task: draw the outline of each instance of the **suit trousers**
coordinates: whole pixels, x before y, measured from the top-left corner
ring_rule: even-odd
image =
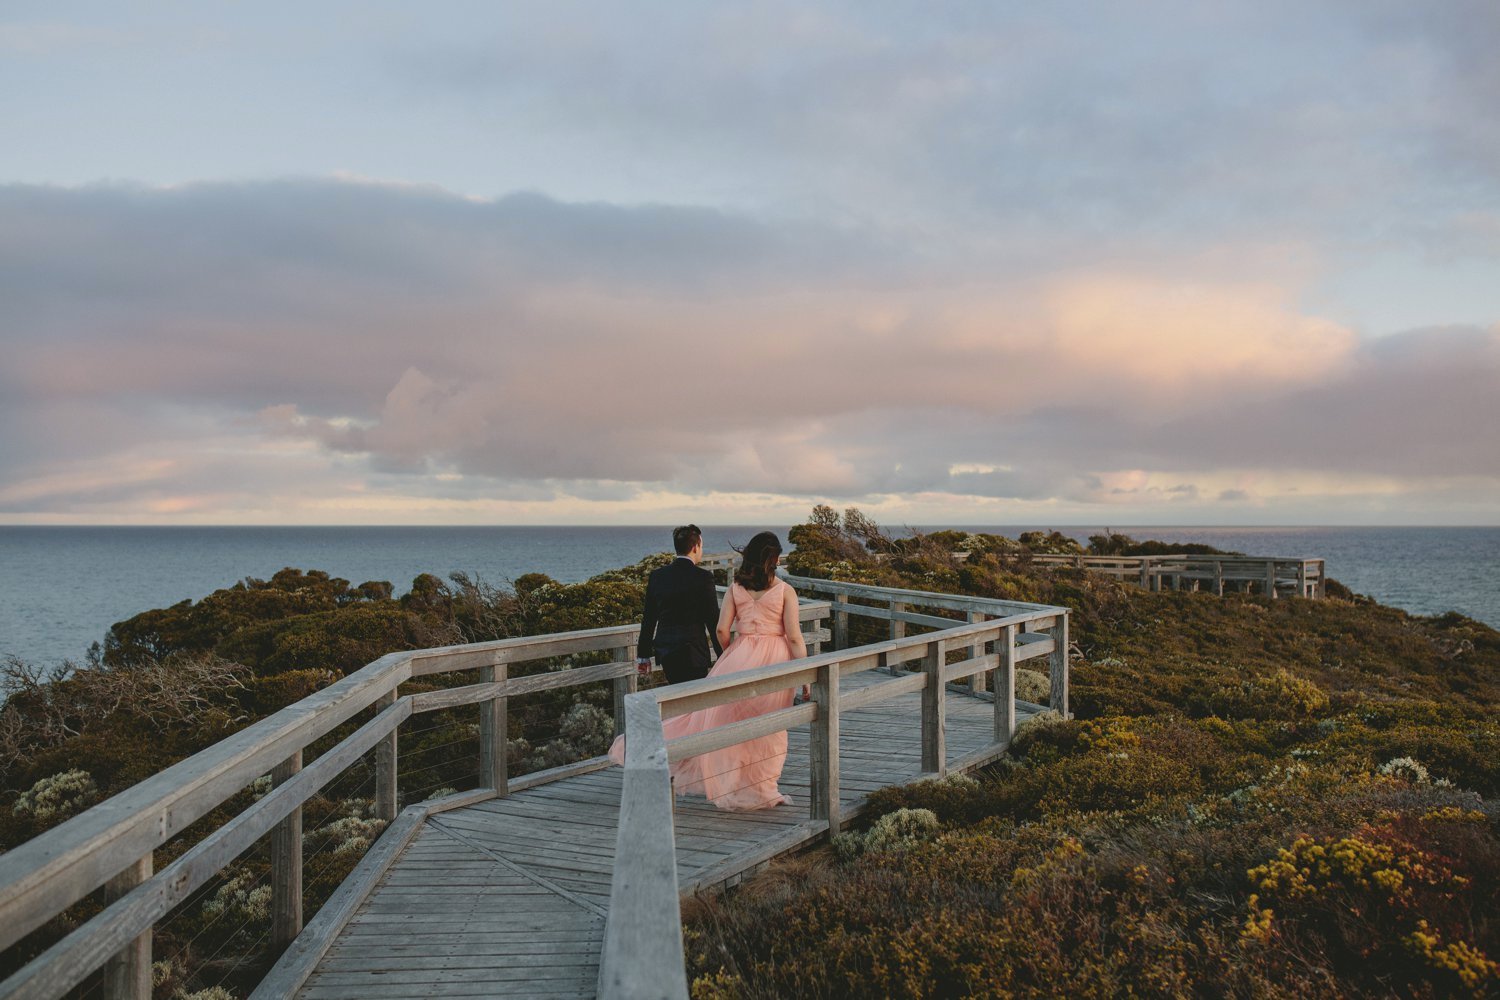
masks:
[[[682,646],[664,653],[658,653],[657,660],[661,666],[668,682],[674,684],[703,678],[707,675],[712,665],[707,644],[699,646],[693,645]]]

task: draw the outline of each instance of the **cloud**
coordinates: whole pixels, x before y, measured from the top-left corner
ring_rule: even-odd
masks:
[[[774,506],[835,496],[879,505],[903,496],[953,508],[999,502],[1153,507],[1248,496],[1244,474],[1301,469],[1324,478],[1324,496],[1345,473],[1388,493],[1500,479],[1500,456],[1480,428],[1499,425],[1500,350],[1495,329],[1421,330],[1370,342],[1330,319],[1301,313],[1283,263],[1262,269],[1258,248],[1122,268],[1050,266],[1047,278],[950,276],[876,233],[706,209],[565,203],[531,194],[479,201],[427,187],[310,180],[176,187],[0,188],[0,298],[7,302],[0,381],[0,516],[238,511],[412,511],[488,510],[486,503],[628,506],[656,497],[763,496]]]

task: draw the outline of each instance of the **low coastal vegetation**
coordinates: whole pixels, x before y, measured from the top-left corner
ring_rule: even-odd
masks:
[[[1010,756],[977,776],[931,780],[875,794],[857,829],[837,837],[829,850],[777,863],[730,894],[695,901],[687,922],[693,995],[700,998],[780,997],[1235,996],[1290,997],[1495,995],[1500,947],[1500,846],[1496,797],[1500,790],[1500,634],[1460,615],[1418,618],[1355,596],[1323,601],[1145,591],[1084,571],[1031,565],[1033,545],[947,531],[893,542],[856,512],[843,518],[824,508],[795,532],[794,570],[800,574],[1066,605],[1073,609],[1072,721],[1045,713],[1021,729]],[[1092,552],[1162,551],[1115,535],[1095,538]],[[1084,551],[1070,539],[1042,536],[1034,541],[1052,551]]]
[[[695,997],[850,996],[1480,996],[1496,994],[1500,869],[1496,798],[1500,793],[1500,633],[1461,616],[1415,617],[1329,584],[1330,601],[1144,591],[1086,571],[1032,563],[1032,554],[1210,554],[1105,532],[1084,546],[1058,532],[1006,537],[950,531],[895,537],[859,512],[820,508],[791,534],[790,571],[802,575],[1066,605],[1072,614],[1074,720],[1043,715],[1022,730],[1009,757],[980,774],[887,790],[828,848],[777,863],[732,892],[695,901],[685,914],[688,958]],[[416,578],[407,592],[293,568],[117,623],[85,662],[47,671],[13,659],[0,665],[0,849],[7,849],[390,651],[619,624],[638,617],[646,575],[665,555],[571,585],[532,573],[500,587],[464,576]],[[157,926],[156,997],[207,1000],[244,996],[268,966],[268,858],[256,848]],[[513,775],[599,754],[613,733],[610,686],[602,684],[511,699],[509,758]],[[305,807],[306,904],[310,917],[379,835],[369,765],[357,766]],[[428,715],[401,732],[402,801],[474,787],[478,738],[471,710]],[[101,907],[96,894],[0,957],[0,975],[8,973]],[[265,776],[157,853],[158,869],[271,787]],[[1022,670],[1019,697],[1044,702],[1047,678]],[[599,662],[595,654],[528,665],[523,673]],[[875,640],[879,624],[855,619],[853,640]],[[310,758],[365,720],[359,717],[312,748]],[[460,673],[421,682],[456,686],[475,679]]]

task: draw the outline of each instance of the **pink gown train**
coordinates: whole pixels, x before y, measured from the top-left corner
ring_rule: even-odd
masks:
[[[792,803],[791,798],[781,793],[777,785],[787,754],[787,733],[783,731],[682,760],[670,765],[675,789],[678,795],[704,795],[722,810],[749,811]],[[740,584],[731,584],[725,599],[735,601],[736,638],[711,669],[710,678],[789,661],[791,653],[783,623],[783,613],[788,595],[795,601],[795,592],[783,581],[778,580],[756,600]],[[790,688],[666,719],[663,728],[667,740],[747,719],[791,706],[795,692]],[[608,755],[619,765],[624,762],[624,736],[615,740]]]

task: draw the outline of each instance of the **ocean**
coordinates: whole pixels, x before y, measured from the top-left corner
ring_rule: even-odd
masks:
[[[402,594],[417,574],[462,571],[498,585],[527,572],[541,572],[570,583],[671,547],[668,527],[0,527],[0,656],[12,655],[36,664],[82,659],[90,644],[103,638],[110,625],[142,611],[201,597],[246,577],[266,578],[283,567],[324,570],[351,581],[388,580]],[[1329,575],[1355,590],[1420,615],[1456,610],[1500,629],[1500,527],[1143,527],[1117,526],[1113,529],[1140,539],[1204,543],[1253,555],[1326,558]],[[704,526],[706,551],[725,551],[761,527]],[[1049,526],[963,526],[1008,535]],[[1056,528],[1081,540],[1104,529],[1094,525]],[[785,539],[786,526],[771,526]]]

